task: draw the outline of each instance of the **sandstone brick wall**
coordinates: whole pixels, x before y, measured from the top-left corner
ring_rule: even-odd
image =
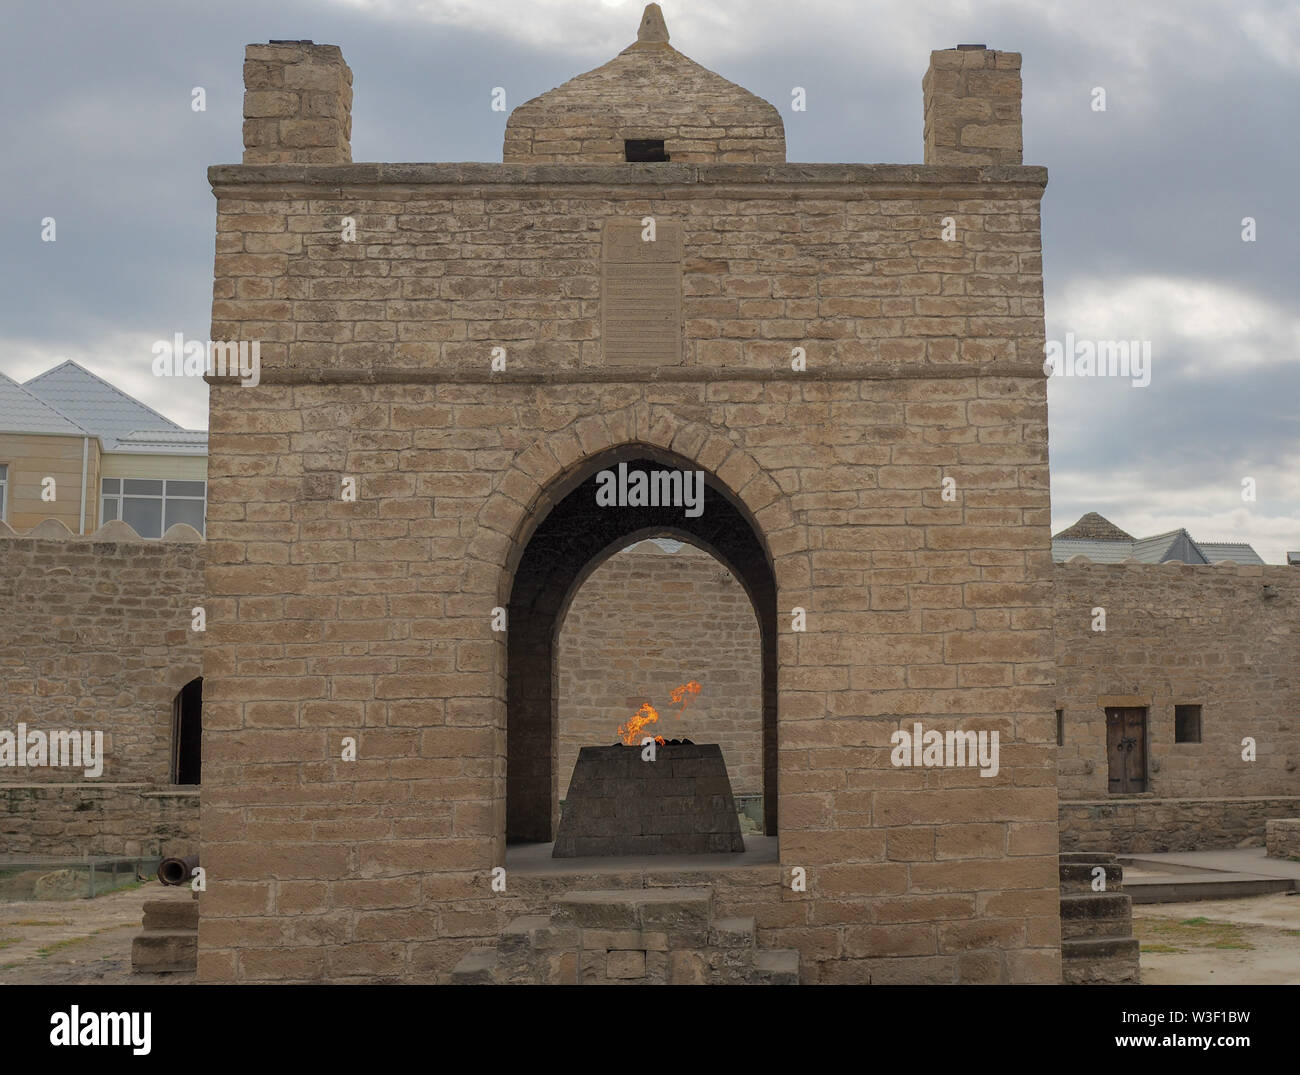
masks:
[[[1063,799],[1104,799],[1108,796],[1105,706],[1145,706],[1148,710],[1148,793],[1164,798],[1285,796],[1300,793],[1300,657],[1300,571],[1281,566],[1068,563],[1054,567],[1057,671],[1056,706],[1064,710],[1064,745],[1059,748],[1059,788]],[[1194,703],[1202,706],[1202,742],[1175,743],[1174,706]],[[1243,737],[1257,741],[1256,761],[1242,760]],[[1093,608],[1105,608],[1106,631],[1093,631]]]
[[[14,784],[0,783],[0,850],[7,854],[58,855],[64,856],[111,855],[150,857],[185,856],[199,852],[199,796],[196,790],[160,790],[149,784],[108,784],[85,781],[65,784],[45,783]]]
[[[83,729],[104,732],[104,772],[95,782],[162,784],[169,782],[173,698],[182,687],[201,673],[200,641],[191,627],[191,609],[204,603],[202,544],[192,541],[105,538],[124,524],[111,524],[87,538],[0,537],[0,728],[13,732],[21,721],[30,729]],[[82,782],[81,769],[0,767],[0,784]]]
[[[649,733],[720,745],[734,794],[762,794],[761,659],[759,630],[751,601],[738,580],[713,556],[688,544],[671,553],[652,541],[643,541],[610,557],[581,585],[564,621],[559,644],[559,797],[564,798],[581,746],[605,746],[617,741],[617,729],[647,700],[660,712],[661,720]],[[670,690],[692,678],[702,685],[680,718],[670,703]]]
[[[1178,852],[1235,847],[1246,839],[1264,840],[1270,819],[1296,817],[1300,812],[1300,796],[1224,798],[1203,796],[1173,799],[1156,797],[1128,798],[1109,797],[1104,800],[1060,800],[1061,851],[1102,851],[1122,853]]]
[[[747,370],[730,403],[741,409],[771,391],[782,403],[797,403],[794,385],[757,384],[789,373],[793,347],[806,349],[812,406],[794,414],[815,422],[818,408],[856,398],[855,388],[812,383],[850,370],[885,379],[900,365],[946,377],[979,372],[1020,376],[1041,367],[1042,302],[1038,199],[1043,169],[928,168],[884,165],[668,165],[649,176],[621,166],[569,167],[562,183],[546,166],[440,165],[354,165],[337,169],[220,167],[209,174],[219,195],[212,338],[259,340],[264,375],[293,369],[317,378],[383,369],[386,377],[487,373],[493,346],[506,347],[507,371],[532,376],[601,371],[608,376],[600,340],[601,226],[609,218],[640,221],[646,214],[683,225],[683,366],[697,367],[701,383],[726,371]],[[919,438],[912,450],[917,459],[968,436],[987,446],[1010,411],[993,396],[966,415],[963,393],[936,385],[929,401],[905,417],[885,392],[875,414],[863,414],[850,425],[877,424]],[[507,412],[489,389],[454,400],[445,392],[422,412],[427,423],[488,431]],[[849,442],[858,453],[882,461],[889,444]],[[342,241],[340,220],[357,219],[356,242]],[[955,240],[938,237],[947,215],[958,222]],[[324,185],[290,196],[284,185],[314,182]],[[834,471],[821,479],[825,491],[841,491]]]

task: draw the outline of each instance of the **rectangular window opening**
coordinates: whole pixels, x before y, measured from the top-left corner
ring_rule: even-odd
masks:
[[[1057,745],[1061,747],[1064,743],[1064,709],[1055,709],[1056,721]]]
[[[1202,739],[1202,705],[1175,705],[1175,743],[1200,743]]]
[[[663,139],[625,139],[625,158],[627,162],[666,162],[671,159],[665,150],[665,143]]]

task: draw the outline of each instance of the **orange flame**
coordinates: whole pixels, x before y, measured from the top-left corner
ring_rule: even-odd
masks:
[[[639,735],[646,727],[659,721],[660,715],[656,708],[646,701],[628,723],[619,726],[618,733],[625,745],[638,745]],[[691,696],[699,694],[702,688],[698,682],[692,680],[675,688],[670,692],[671,704],[680,706],[678,713],[679,718],[686,707]],[[654,735],[657,745],[664,745],[665,741],[661,735]]]

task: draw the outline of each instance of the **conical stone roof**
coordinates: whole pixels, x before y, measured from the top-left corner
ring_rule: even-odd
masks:
[[[658,3],[646,6],[636,41],[607,64],[578,76],[514,109],[507,121],[503,155],[504,163],[614,163],[627,161],[626,142],[632,140],[662,141],[669,161],[692,163],[731,162],[785,162],[784,125],[775,106],[693,61],[672,47]]]
[[[1100,541],[1135,541],[1133,537],[1096,512],[1088,512],[1073,525],[1055,535],[1057,539],[1093,540]]]

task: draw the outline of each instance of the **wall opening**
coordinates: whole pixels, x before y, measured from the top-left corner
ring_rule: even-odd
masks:
[[[1200,743],[1202,739],[1202,707],[1198,705],[1175,705],[1175,743]]]
[[[508,604],[506,703],[506,838],[509,843],[553,841],[558,820],[560,784],[558,642],[568,610],[583,583],[610,557],[643,538],[673,538],[705,551],[739,582],[752,606],[759,633],[759,718],[762,740],[761,779],[764,835],[777,834],[776,677],[776,585],[770,557],[756,527],[738,500],[720,481],[682,457],[649,446],[627,445],[591,458],[547,489],[516,564]],[[616,468],[622,473],[660,474],[675,471],[702,475],[702,510],[688,515],[682,504],[655,504],[598,502],[598,492]],[[587,745],[611,745],[616,739],[617,723],[600,742]]]
[[[198,677],[186,684],[177,694],[173,702],[171,770],[171,783],[181,785],[199,785],[201,781],[202,684],[202,677]]]
[[[625,158],[627,162],[668,162],[670,158],[665,148],[665,141],[661,139],[625,139]]]
[[[558,785],[562,810],[580,748],[619,743],[621,730],[649,705],[645,734],[720,746],[742,833],[756,834],[762,831],[763,762],[762,747],[762,645],[756,614],[747,592],[729,569],[706,550],[678,539],[652,538],[631,543],[610,556],[591,573],[576,592],[560,629],[558,644]]]

